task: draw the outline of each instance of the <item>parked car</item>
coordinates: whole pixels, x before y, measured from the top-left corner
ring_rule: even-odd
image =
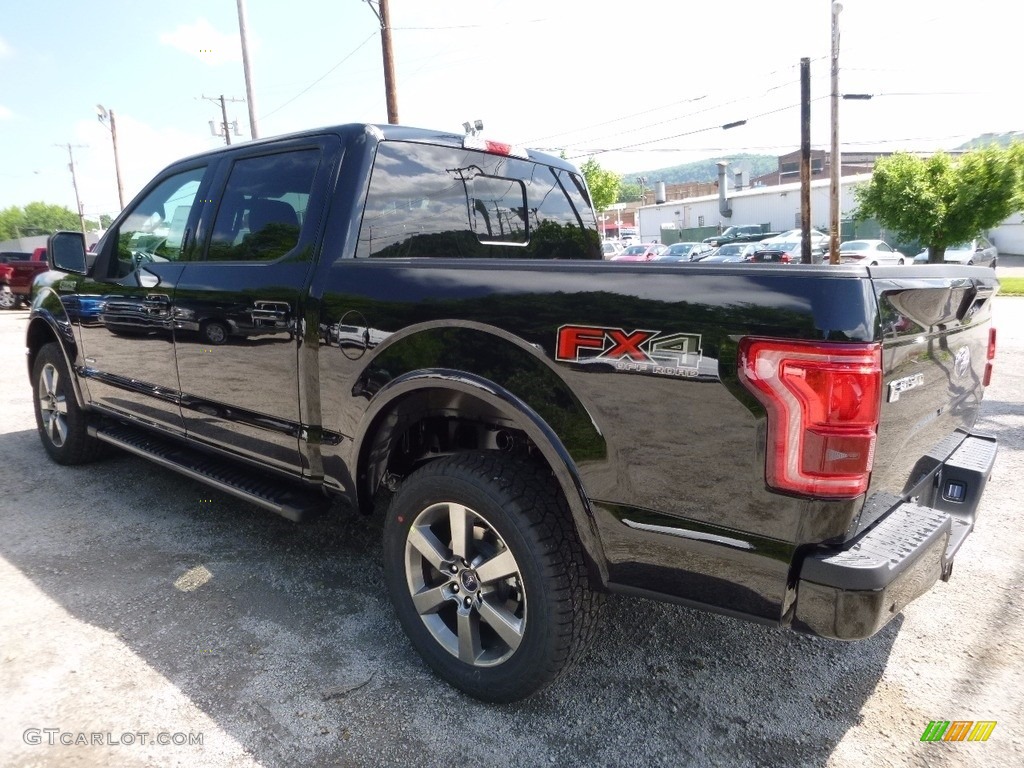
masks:
[[[862,239],[849,241],[840,245],[840,263],[849,263],[862,264],[870,266],[885,265],[904,265],[908,258],[902,253],[895,250],[881,239]]]
[[[666,252],[655,259],[660,262],[693,262],[698,261],[711,254],[714,249],[708,244],[701,242],[680,242],[669,246]]]
[[[824,254],[828,252],[830,238],[828,234],[816,229],[812,228],[810,232],[812,253],[816,256],[820,254]],[[798,228],[789,230],[774,238],[769,240],[787,242],[794,241],[801,242],[802,238],[802,228]],[[769,241],[762,241],[763,244]]]
[[[801,259],[801,241],[773,239],[756,244],[756,248],[750,259],[751,262],[760,263],[798,263]]]
[[[624,248],[622,244],[614,240],[604,240],[602,243],[602,252],[605,260],[608,260],[621,253]]]
[[[622,252],[612,258],[611,261],[634,262],[642,262],[653,261],[659,256],[667,252],[668,246],[658,243],[647,243],[627,246]]]
[[[709,255],[701,259],[701,263],[742,262],[751,260],[752,255],[757,249],[759,243],[728,243],[716,249]]]
[[[998,252],[995,246],[984,237],[979,237],[967,242],[948,247],[944,254],[944,262],[970,265],[989,266],[994,269],[997,267]],[[914,259],[915,263],[927,263],[930,251],[926,248],[916,255]]]

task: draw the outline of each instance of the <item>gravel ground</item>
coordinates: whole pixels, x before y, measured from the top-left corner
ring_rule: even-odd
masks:
[[[0,637],[0,766],[204,765],[477,766],[747,766],[1024,766],[1024,532],[1018,522],[1024,490],[1024,299],[998,298],[996,306],[1000,350],[980,429],[999,435],[1001,448],[976,531],[961,550],[951,583],[938,585],[870,640],[845,645],[641,599],[611,597],[599,639],[582,665],[540,695],[517,705],[485,706],[435,680],[407,643],[384,595],[377,525],[343,512],[300,527],[126,454],[83,468],[61,468],[48,461],[36,436],[22,350],[26,312],[0,313]],[[989,742],[923,744],[919,738],[930,720],[997,720]],[[157,734],[200,736],[203,744],[157,745]]]

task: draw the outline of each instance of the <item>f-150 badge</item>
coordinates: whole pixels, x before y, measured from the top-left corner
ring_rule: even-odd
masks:
[[[644,330],[626,331],[620,328],[568,325],[559,327],[555,358],[559,361],[582,364],[606,364],[618,371],[650,373],[661,375],[696,377],[702,356],[701,335],[684,333],[662,336],[660,331]]]

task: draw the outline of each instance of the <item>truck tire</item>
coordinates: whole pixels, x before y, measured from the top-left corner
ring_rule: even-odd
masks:
[[[384,524],[384,564],[387,587],[402,627],[427,664],[442,678],[473,697],[490,702],[510,702],[529,696],[551,682],[584,652],[597,626],[603,594],[592,590],[578,538],[560,490],[546,468],[493,453],[465,453],[434,460],[408,477],[391,500]]]
[[[36,422],[43,446],[52,459],[60,464],[73,465],[93,461],[108,453],[107,445],[88,434],[86,415],[79,406],[72,389],[70,375],[61,349],[57,343],[51,342],[40,349],[33,364],[32,375],[33,399]]]
[[[200,336],[203,341],[213,346],[223,345],[227,342],[229,335],[229,330],[226,324],[218,320],[204,321],[200,329]]]

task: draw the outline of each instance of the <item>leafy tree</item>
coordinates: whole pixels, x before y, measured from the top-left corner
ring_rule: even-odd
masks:
[[[24,213],[19,207],[15,206],[0,210],[0,240],[14,239],[20,236],[24,223]]]
[[[640,185],[636,183],[624,183],[620,185],[619,195],[617,202],[629,202],[640,201],[642,198]]]
[[[857,219],[874,218],[904,239],[918,240],[929,249],[929,263],[941,263],[947,248],[970,239],[995,226],[1017,211],[1024,210],[1024,143],[1016,143],[1008,147],[987,146],[953,157],[943,152],[924,158],[901,152],[876,161],[871,181],[856,190]]]
[[[23,209],[13,206],[0,212],[0,239],[9,239],[39,235],[48,235],[59,229],[70,230],[79,230],[81,225],[77,215],[64,206],[54,205],[38,201],[27,204]]]
[[[101,214],[99,218],[100,224],[100,228],[104,230],[108,229],[112,222],[112,217],[106,214]]]
[[[619,175],[613,172],[603,169],[594,157],[590,157],[580,168],[589,188],[594,208],[598,211],[602,211],[617,201],[621,179]]]

